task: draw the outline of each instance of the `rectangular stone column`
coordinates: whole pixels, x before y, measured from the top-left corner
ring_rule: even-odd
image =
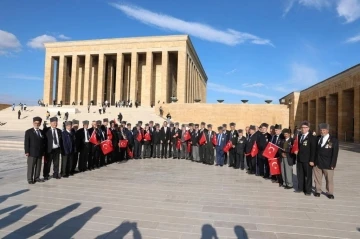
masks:
[[[170,102],[169,89],[169,60],[168,51],[163,51],[162,54],[162,74],[161,72],[162,80],[161,78],[162,83],[161,102],[165,102],[166,103]]]
[[[98,72],[97,83],[98,81],[97,88],[97,105],[101,104],[105,101],[104,98],[105,72],[106,56],[103,54],[99,54],[98,68]],[[95,87],[96,89],[96,86]]]
[[[84,65],[80,64],[80,58],[79,60],[77,74],[78,75],[77,78],[78,78],[77,83],[78,81],[77,86],[78,90],[77,97],[77,101],[76,99],[77,104],[81,104],[79,103],[83,101],[83,100],[84,78]]]
[[[123,59],[124,59],[123,54],[124,53],[120,52],[118,54],[117,52],[116,70],[116,77],[115,96],[115,101],[118,101],[122,99],[123,97]]]
[[[337,130],[338,132],[338,106],[337,97],[333,95],[327,95],[326,98],[326,124],[327,122],[330,126],[330,134],[336,136],[334,137],[338,137]]]
[[[356,143],[360,143],[360,85],[358,85],[354,87],[354,142]]]
[[[326,123],[326,98],[324,97],[320,98],[318,98],[316,102],[317,102],[316,107],[316,126],[319,127],[317,126],[321,123]]]
[[[151,104],[151,88],[152,70],[153,60],[153,56],[152,52],[147,52],[146,55],[146,69],[145,76],[142,80],[141,95],[141,105],[144,106],[150,106]]]
[[[53,82],[54,70],[54,60],[52,56],[48,54],[46,54],[45,58],[45,62],[44,81],[44,94],[43,98],[44,104],[48,104],[48,105],[52,104],[53,100],[53,94],[54,86]]]
[[[109,59],[108,62],[107,67],[108,65],[107,72],[107,84],[106,95],[106,99],[104,100],[108,100],[109,103],[112,104],[113,94],[113,89],[114,69],[113,65],[114,63],[112,59]]]
[[[342,89],[340,89],[338,93],[338,138],[340,141],[344,141],[345,137],[344,129],[343,125],[345,112],[344,113],[343,99],[344,95]]]
[[[62,54],[59,58],[59,69],[58,76],[59,74],[58,81],[58,94],[57,92],[58,99],[56,99],[57,103],[63,102],[64,105],[65,101],[65,84],[66,72],[67,60],[65,56],[63,55]]]
[[[186,103],[186,94],[185,96],[186,90],[186,82],[187,58],[187,52],[185,51],[179,51],[178,54],[178,73],[177,78],[178,82],[177,91],[177,98],[179,103]]]
[[[70,105],[74,102],[77,104],[79,104],[78,100],[77,102],[78,96],[78,88],[82,86],[78,83],[81,83],[81,78],[78,82],[78,71],[79,59],[77,55],[73,55],[72,57],[72,61],[71,78],[70,97]]]
[[[90,92],[91,86],[90,75],[90,71],[92,66],[91,65],[91,57],[88,53],[85,57],[84,74],[84,92],[83,103],[85,106],[89,105],[90,101]]]
[[[138,56],[137,52],[132,52],[131,57],[131,69],[130,90],[130,94],[129,99],[132,100],[133,104],[135,103],[136,99],[136,85],[138,70]]]

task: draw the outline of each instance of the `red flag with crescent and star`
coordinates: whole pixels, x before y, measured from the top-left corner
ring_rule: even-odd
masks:
[[[199,143],[200,145],[204,145],[206,142],[206,137],[204,133],[202,133],[202,135],[200,139],[199,138]]]
[[[184,140],[187,141],[191,139],[191,135],[190,135],[189,131],[186,131],[184,134]]]
[[[95,130],[94,130],[89,140],[89,142],[95,145],[98,145],[98,142],[96,137]]]
[[[105,140],[99,145],[101,145],[101,149],[104,155],[106,155],[111,152],[113,151],[113,149],[112,142],[109,140]]]
[[[133,158],[133,152],[128,146],[127,151],[127,153],[130,159]]]
[[[298,136],[296,136],[294,141],[292,149],[291,148],[291,153],[294,153],[299,151],[299,147]]]
[[[233,145],[231,141],[232,140],[229,140],[223,149],[224,153],[230,152],[229,151],[232,147]]]
[[[181,141],[182,140],[178,139],[176,145],[176,149],[180,150],[181,148]]]
[[[213,134],[212,139],[212,143],[215,147],[216,146],[218,145],[217,138],[216,134]]]
[[[151,141],[151,136],[149,132],[146,132],[144,137],[146,141]]]
[[[278,150],[278,146],[277,146],[274,144],[270,142],[269,142],[265,148],[263,154],[263,156],[269,159],[274,158]]]
[[[107,132],[107,138],[108,140],[112,140],[112,138],[113,136],[111,131],[108,127]]]
[[[187,152],[189,152],[190,154],[191,150],[191,143],[189,141],[187,144]]]
[[[137,142],[138,140],[140,143],[143,138],[141,131],[139,132],[138,133],[136,138]]]
[[[255,157],[258,153],[259,152],[258,149],[256,141],[255,141],[250,154],[251,154],[251,157]]]
[[[119,144],[118,144],[120,148],[126,148],[128,144],[128,140],[119,140]]]
[[[277,175],[281,174],[281,170],[279,160],[278,158],[270,158],[268,159],[270,171],[271,176],[272,175]]]

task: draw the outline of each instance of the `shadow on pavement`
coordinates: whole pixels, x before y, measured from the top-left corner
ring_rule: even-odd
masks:
[[[20,190],[11,194],[5,195],[0,196],[0,203],[1,203],[7,200],[8,198],[13,197],[14,197],[21,194],[29,191],[29,189],[22,189],[24,190]]]
[[[0,230],[13,224],[20,220],[28,213],[37,207],[38,206],[32,205],[34,206],[27,207],[23,207],[12,212],[7,216],[1,219],[0,220]],[[20,237],[19,237],[17,238],[22,238]]]
[[[0,215],[11,211],[21,206],[20,204],[12,206],[11,206],[0,210]]]
[[[111,231],[107,233],[97,236],[96,239],[103,239],[108,238],[121,239],[125,237],[128,233],[132,232],[133,234],[133,238],[136,239],[142,239],[141,233],[140,232],[137,227],[137,223],[135,222],[123,221],[125,222],[121,223],[118,227]]]

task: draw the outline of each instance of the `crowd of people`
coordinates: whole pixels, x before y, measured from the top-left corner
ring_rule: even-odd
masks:
[[[324,123],[319,125],[320,135],[316,136],[309,132],[310,124],[306,121],[302,122],[300,128],[294,132],[277,124],[272,126],[264,123],[257,127],[253,125],[246,127],[245,130],[237,129],[235,123],[230,123],[230,130],[225,123],[215,131],[212,125],[204,122],[197,124],[184,124],[163,122],[161,125],[152,121],[144,125],[140,120],[135,126],[121,119],[118,124],[114,119],[110,121],[106,118],[101,121],[83,121],[81,129],[77,120],[64,122],[64,131],[58,128],[58,117],[50,117],[50,128],[44,124],[44,128],[40,130],[42,119],[38,117],[33,118],[33,127],[25,131],[25,153],[28,165],[27,179],[29,183],[43,182],[50,179],[50,169],[53,165],[52,179],[68,178],[78,172],[90,171],[112,163],[133,159],[166,158],[189,160],[207,165],[226,166],[241,170],[268,179],[286,189],[294,189],[293,178],[293,166],[296,165],[297,179],[297,187],[295,191],[310,196],[312,192],[313,174],[315,183],[315,189],[314,196],[319,197],[321,193],[322,179],[325,175],[327,193],[325,194],[329,199],[334,199],[333,177],[338,155],[339,145],[337,139],[329,134],[329,125]],[[43,179],[40,178],[42,161],[44,160]]]

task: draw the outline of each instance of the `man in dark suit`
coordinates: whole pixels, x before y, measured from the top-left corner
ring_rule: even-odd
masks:
[[[134,137],[133,132],[131,127],[131,123],[127,123],[127,130],[125,130],[126,137],[128,141],[128,147],[130,151],[133,151],[134,145]],[[127,151],[126,154],[126,158],[127,160],[131,159],[131,158]]]
[[[297,153],[297,167],[298,189],[296,192],[301,193],[299,192],[304,192],[305,195],[310,196],[312,187],[312,173],[315,160],[317,143],[316,142],[316,137],[309,133],[310,123],[304,120],[301,125],[301,134],[298,138],[299,146],[299,151],[294,153]]]
[[[73,155],[72,164],[70,170],[70,175],[72,176],[74,173],[79,160],[80,146],[78,145],[78,141],[76,139],[76,132],[78,131],[79,125],[79,121],[74,119],[72,122],[72,127],[71,131],[75,136],[75,149]]]
[[[222,125],[223,133],[225,136],[225,141],[228,142],[230,135],[230,130],[227,130],[227,124],[224,124]],[[224,164],[226,165],[228,162],[228,153],[224,153]]]
[[[329,199],[334,199],[334,182],[333,184],[334,171],[337,161],[339,149],[339,144],[337,139],[329,134],[329,124],[323,123],[318,126],[321,132],[321,136],[318,140],[317,153],[316,152],[314,172],[315,182],[315,189],[316,187],[315,197],[319,197],[322,190],[322,179],[323,175],[325,176],[327,193],[326,194]]]
[[[90,162],[91,148],[92,146],[90,142],[89,142],[91,135],[88,128],[89,122],[90,121],[83,121],[83,128],[81,128],[77,131],[76,132],[76,140],[80,154],[78,168],[79,172],[83,172],[87,170],[85,169],[92,170],[92,163]],[[73,172],[71,173],[74,173],[74,168],[73,166]]]
[[[64,178],[68,178],[70,174],[70,169],[72,168],[73,158],[75,150],[75,135],[71,130],[72,126],[72,122],[68,120],[65,124],[66,129],[62,132],[63,149],[62,153],[61,170],[61,176]]]
[[[258,161],[257,164],[259,171],[258,177],[259,176],[263,176],[263,178],[269,178],[270,174],[270,171],[268,162],[267,158],[263,156],[263,153],[267,145],[271,140],[271,135],[267,132],[268,130],[269,125],[266,123],[262,123],[259,128],[260,129],[260,133],[258,133],[257,141],[257,145],[259,150],[259,152],[257,156]]]
[[[232,142],[232,148],[230,148],[229,153],[229,161],[228,163],[229,167],[235,167],[236,151],[236,147],[238,140],[238,133],[235,129],[235,123],[230,123],[230,127],[231,129],[230,131],[228,140]]]
[[[167,158],[167,149],[170,142],[170,129],[167,125],[167,121],[164,121],[163,126],[160,131],[161,137],[161,141],[160,141],[162,145],[161,156],[161,158]]]
[[[155,126],[155,132],[154,130],[152,138],[153,148],[153,153],[152,157],[155,158],[160,158],[160,145],[161,147],[160,140],[161,136],[160,131],[160,126],[161,125],[157,124]]]
[[[206,162],[205,157],[205,144],[201,145],[199,145],[199,152],[200,162],[204,163]],[[207,136],[207,132],[208,134],[206,127],[205,129],[206,124],[205,122],[201,122],[200,126],[199,135],[199,141],[202,136],[203,135]]]
[[[179,138],[180,140],[181,134],[181,130],[179,128],[179,124],[177,121],[175,124],[171,123],[170,126],[172,129],[170,133],[171,143],[172,149],[173,147],[172,153],[173,151],[173,159],[177,159],[178,157],[180,160],[180,152],[178,148],[177,147],[177,142]]]
[[[214,146],[212,142],[212,139],[214,135],[216,135],[217,134],[213,131],[212,130],[212,126],[213,125],[209,124],[207,126],[207,131],[206,136],[205,134],[207,141],[206,139],[205,150],[205,160],[204,164],[213,165],[214,165]]]
[[[257,139],[256,128],[254,125],[250,125],[249,130],[249,132],[247,137],[245,150],[246,154],[246,159],[248,168],[247,173],[250,174],[255,174],[256,172],[256,156],[252,157],[251,154],[251,153],[253,146]]]
[[[295,160],[294,154],[291,151],[294,144],[294,140],[295,139],[291,138],[291,134],[289,129],[283,129],[281,134],[285,137],[284,138],[279,140],[280,141],[279,145],[281,149],[279,149],[280,153],[281,168],[281,172],[283,185],[285,189],[292,189],[293,187],[293,167]]]
[[[245,166],[244,161],[244,156],[246,143],[246,139],[243,135],[243,130],[241,129],[238,130],[238,135],[239,135],[237,140],[238,140],[235,148],[236,152],[236,156],[235,161],[234,168],[244,170]]]
[[[27,158],[27,179],[29,184],[33,184],[36,182],[44,182],[40,177],[42,160],[44,159],[46,142],[45,136],[42,130],[39,129],[42,121],[41,117],[33,117],[33,128],[28,129],[25,133],[24,144],[25,154]]]
[[[221,168],[224,164],[224,153],[223,149],[227,143],[226,138],[227,140],[226,134],[223,133],[223,127],[219,126],[221,127],[218,127],[218,134],[216,135],[217,139],[216,152],[216,166],[221,166]]]
[[[199,149],[199,139],[200,135],[199,130],[199,124],[195,124],[195,128],[191,134],[191,139],[192,151],[193,161],[198,163],[200,162]]]
[[[59,170],[60,155],[62,151],[62,134],[61,130],[57,128],[58,121],[57,117],[53,117],[51,118],[50,119],[50,124],[52,126],[48,130],[46,134],[47,142],[47,159],[44,164],[44,179],[47,180],[49,179],[49,175],[52,162],[53,164],[53,178],[60,179]]]

